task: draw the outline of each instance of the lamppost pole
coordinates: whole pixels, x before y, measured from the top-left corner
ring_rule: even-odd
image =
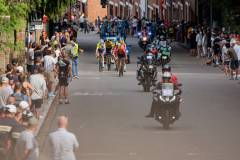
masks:
[[[145,0],[145,18],[149,18],[147,17],[148,15],[148,0]]]
[[[210,0],[210,26],[212,29],[213,25],[213,4],[212,0]]]

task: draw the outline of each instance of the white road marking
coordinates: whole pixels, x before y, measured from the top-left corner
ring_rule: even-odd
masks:
[[[91,92],[93,93],[89,92],[76,92],[71,95],[73,96],[115,96],[120,95],[120,94],[109,92],[103,92],[105,93],[99,92]]]

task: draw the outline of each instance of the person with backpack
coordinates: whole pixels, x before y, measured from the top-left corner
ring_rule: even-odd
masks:
[[[59,98],[59,104],[62,104],[64,100],[65,105],[66,104],[69,104],[68,93],[68,86],[70,81],[72,81],[72,77],[70,61],[67,58],[67,57],[66,53],[63,52],[60,59],[59,60],[57,64],[57,71],[59,82],[59,93],[60,91]]]

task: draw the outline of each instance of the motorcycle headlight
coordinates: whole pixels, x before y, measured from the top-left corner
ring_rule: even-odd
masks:
[[[143,37],[143,41],[147,41],[147,37]]]
[[[173,96],[171,100],[169,101],[172,102],[176,100],[176,96]]]
[[[149,65],[149,69],[153,69],[153,65]]]
[[[166,102],[166,101],[160,94],[159,98],[161,101]]]

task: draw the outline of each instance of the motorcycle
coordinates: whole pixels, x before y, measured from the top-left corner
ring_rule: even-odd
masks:
[[[149,33],[140,33],[139,31],[138,35],[139,39],[139,46],[145,51],[147,47],[147,46],[150,42],[149,35]]]
[[[167,64],[171,61],[171,57],[170,59],[171,56],[171,54],[170,50],[171,52],[171,47],[166,46],[166,47],[161,46],[159,50],[159,60],[161,65],[163,66]]]
[[[141,74],[140,73],[141,77],[139,80],[141,83],[143,87],[145,93],[146,92],[150,92],[150,88],[155,85],[155,84],[157,80],[156,81],[157,73],[157,68],[155,64],[155,57],[152,53],[148,53],[148,54],[144,56],[144,61],[142,65],[140,70]]]
[[[179,119],[180,115],[179,108],[181,99],[180,97],[174,88],[174,87],[173,83],[163,83],[162,86],[162,90],[154,90],[153,92],[154,96],[153,105],[156,105],[156,107],[154,111],[155,116],[155,120],[161,123],[162,124],[164,129],[169,129],[170,125],[172,125],[175,121]]]

